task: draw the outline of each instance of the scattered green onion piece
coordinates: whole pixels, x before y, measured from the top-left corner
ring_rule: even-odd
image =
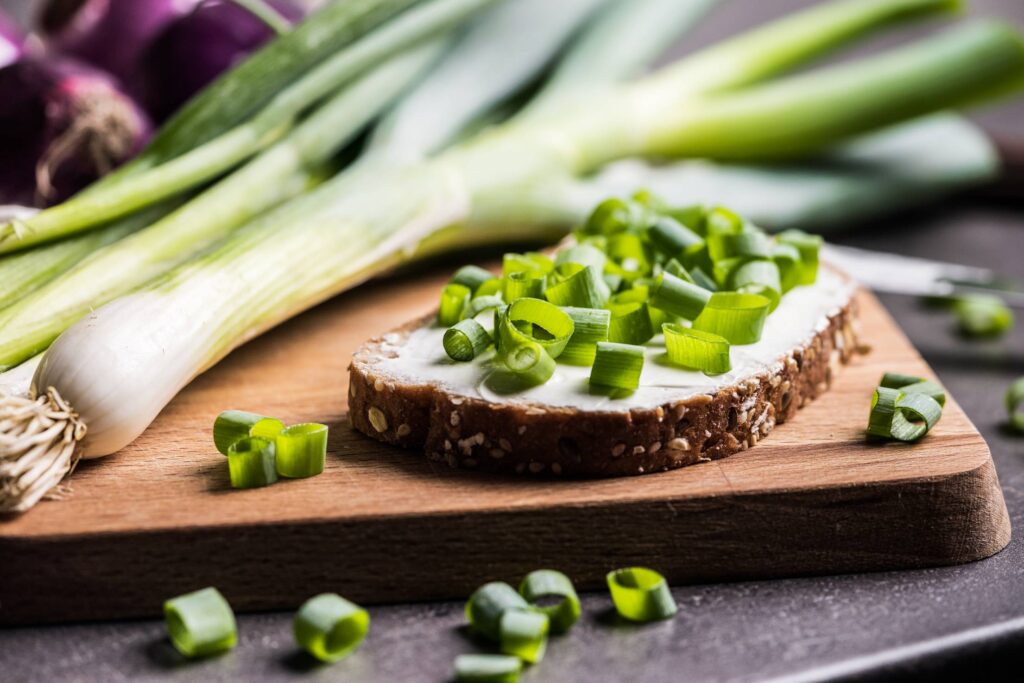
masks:
[[[462,318],[463,312],[471,297],[471,292],[469,288],[460,284],[448,284],[442,291],[438,315],[438,323],[443,326],[448,327],[455,324]]]
[[[457,683],[516,683],[522,671],[523,665],[522,660],[517,657],[502,655],[472,654],[457,656],[455,660],[455,679]]]
[[[554,570],[544,569],[531,572],[523,580],[519,589],[520,594],[531,604],[532,608],[546,614],[550,621],[550,628],[553,633],[566,633],[578,620],[581,613],[580,601],[571,580],[564,573]],[[550,602],[553,598],[558,600],[554,603]]]
[[[730,289],[740,292],[758,294],[770,300],[770,311],[774,311],[781,299],[782,293],[781,277],[778,267],[773,260],[758,259],[744,262],[732,271],[729,277]]]
[[[336,662],[355,651],[366,637],[370,626],[370,616],[366,610],[334,593],[324,593],[309,599],[300,607],[293,620],[293,631],[296,642],[304,649],[319,660],[325,662]]]
[[[443,346],[448,356],[455,361],[466,362],[471,361],[491,344],[491,337],[481,324],[470,318],[461,321],[446,331],[443,337]]]
[[[546,280],[546,276],[538,271],[518,271],[510,273],[504,277],[503,288],[503,299],[510,303],[523,297],[540,298],[543,294]]]
[[[177,651],[187,658],[203,657],[232,649],[237,644],[237,634],[235,617],[229,604],[216,588],[209,587],[165,601],[163,608],[167,630],[172,643]]]
[[[627,344],[641,345],[646,343],[654,336],[655,332],[647,304],[642,302],[635,303],[609,304],[611,315],[608,337],[608,341]]]
[[[229,447],[239,439],[249,436],[253,436],[272,440],[284,426],[281,421],[250,412],[230,410],[223,412],[216,418],[213,429],[213,435],[215,446],[220,453],[227,455]]]
[[[925,378],[922,377],[886,371],[883,375],[878,385],[887,388],[900,389],[903,387],[925,381]]]
[[[503,258],[503,275],[506,276],[514,272],[538,272],[544,274],[550,273],[553,269],[554,265],[552,260],[545,255],[538,252],[528,252],[524,254],[512,253],[506,253]]]
[[[586,235],[611,235],[627,231],[639,230],[643,228],[648,216],[648,210],[642,205],[633,201],[616,198],[610,198],[598,205],[587,219],[583,230]]]
[[[1013,311],[997,296],[987,295],[971,295],[958,297],[954,300],[952,309],[957,319],[960,331],[966,335],[980,337],[989,337],[1001,335],[1013,327],[1014,321]]]
[[[693,322],[694,329],[713,333],[724,338],[731,344],[739,345],[756,343],[760,338],[769,312],[770,302],[767,298],[756,294],[729,292],[716,292],[711,295],[706,307]]]
[[[712,297],[711,293],[702,287],[686,281],[667,272],[663,272],[656,279],[649,292],[650,296],[649,301],[650,305],[682,318],[693,320],[699,316]]]
[[[503,287],[503,279],[498,277],[493,277],[481,284],[474,293],[474,298],[482,298],[501,294]]]
[[[262,487],[275,483],[278,479],[275,461],[276,446],[275,441],[257,437],[244,437],[235,441],[229,448],[227,454],[231,484],[233,488],[244,489]]]
[[[711,292],[718,291],[717,283],[699,267],[695,267],[690,270],[690,273],[693,283]]]
[[[800,276],[801,258],[800,253],[794,246],[787,244],[775,244],[772,251],[772,259],[778,268],[780,276],[780,282],[783,294],[800,284]]]
[[[867,431],[870,435],[910,442],[920,439],[931,429],[941,416],[942,409],[938,402],[927,395],[918,393],[904,394],[901,390],[885,387],[877,387],[872,399]],[[906,418],[908,413],[915,419]]]
[[[654,247],[668,258],[675,258],[686,252],[686,250],[696,245],[702,244],[704,240],[697,234],[670,216],[661,216],[648,228],[646,236]]]
[[[819,235],[813,235],[797,230],[787,230],[780,233],[775,237],[778,243],[795,247],[800,255],[800,262],[798,283],[802,285],[812,284],[816,281],[819,262],[819,253],[823,240]]]
[[[467,265],[459,269],[452,277],[450,283],[463,285],[470,289],[474,294],[485,282],[495,278],[490,271],[474,265]]]
[[[466,616],[473,631],[497,643],[500,637],[500,622],[502,614],[509,610],[528,610],[529,606],[525,599],[513,588],[509,584],[502,582],[489,582],[480,587],[472,594],[467,602],[465,609]]]
[[[583,266],[591,266],[599,273],[603,272],[607,260],[607,256],[601,249],[589,244],[578,244],[569,247],[558,252],[555,259],[555,267],[569,263],[573,263]]]
[[[608,341],[611,312],[605,309],[566,307],[562,309],[572,318],[574,326],[573,333],[568,343],[558,358],[558,362],[574,365],[588,366],[592,365],[596,351],[596,342]]]
[[[730,344],[726,339],[716,334],[685,327],[675,323],[662,324],[667,354],[671,362],[684,367],[702,371],[712,375],[725,373],[731,369]]]
[[[536,663],[542,660],[546,649],[549,626],[549,620],[546,614],[537,611],[507,610],[502,614],[499,624],[499,637],[500,649],[502,653],[515,656],[529,663]]]
[[[647,622],[671,618],[677,611],[677,606],[672,596],[667,583],[662,575],[650,569],[638,567],[614,570],[607,575],[607,581],[613,602],[619,614],[626,619],[637,622]]]
[[[600,273],[592,266],[579,266],[575,264],[564,264],[558,268],[566,273],[572,273],[559,282],[548,287],[543,293],[549,301],[558,306],[568,306],[588,308],[600,308],[607,301],[609,294],[608,287],[604,282]]]
[[[644,349],[640,346],[609,342],[599,342],[589,380],[592,385],[630,390],[634,390],[638,387],[644,362]]]
[[[500,295],[486,295],[477,297],[471,300],[464,311],[464,319],[471,319],[475,317],[485,311],[502,307],[504,302]]]
[[[941,386],[934,382],[927,380],[923,380],[918,382],[906,385],[899,388],[904,394],[919,393],[929,396],[941,406],[945,406],[946,398],[945,390]]]
[[[303,478],[317,475],[323,472],[325,466],[328,432],[328,426],[317,423],[303,423],[288,426],[277,435],[276,442],[276,466],[278,475],[289,478]]]
[[[1024,376],[1014,381],[1008,389],[1005,397],[1006,405],[1009,416],[1010,425],[1018,432],[1024,432]]]
[[[501,313],[495,335],[500,341],[501,351],[505,351],[507,341],[509,349],[526,342],[535,342],[541,345],[552,358],[557,358],[568,343],[575,329],[573,321],[569,314],[550,302],[532,298],[522,298],[513,302]],[[542,338],[536,335],[531,335],[518,328],[522,324],[528,324],[535,332],[538,327],[547,334]]]
[[[534,341],[523,341],[503,347],[502,357],[506,366],[513,372],[525,383],[531,385],[539,385],[548,381],[554,374],[556,367],[555,361],[545,349],[538,343]]]

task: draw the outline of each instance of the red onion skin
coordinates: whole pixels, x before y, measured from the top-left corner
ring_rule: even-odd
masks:
[[[146,86],[144,98],[147,108],[157,121],[165,120],[183,104],[217,77],[275,36],[274,31],[248,11],[228,0],[202,0],[192,11],[169,23],[149,47],[143,58],[143,80]],[[293,25],[304,17],[304,9],[294,0],[269,0],[268,4]]]
[[[24,52],[25,37],[16,23],[0,9],[0,69],[19,60]]]
[[[140,151],[152,132],[150,120],[112,77],[92,67],[68,58],[26,56],[19,61],[0,70],[0,148],[3,152],[3,162],[0,166],[0,204],[51,205],[64,199]]]

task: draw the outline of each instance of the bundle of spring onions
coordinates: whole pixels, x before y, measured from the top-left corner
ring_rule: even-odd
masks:
[[[1010,91],[1024,83],[1024,45],[1015,30],[991,22],[964,26],[875,57],[792,76],[776,76],[883,24],[951,9],[957,4],[944,0],[850,0],[816,7],[717,45],[633,82],[613,86],[639,62],[623,55],[597,65],[590,88],[577,65],[555,90],[540,88],[545,106],[513,108],[513,92],[491,93],[487,99],[428,97],[416,104],[430,110],[410,119],[432,130],[444,110],[465,122],[461,130],[401,137],[423,141],[423,149],[334,172],[333,160],[317,153],[323,130],[308,127],[362,82],[439,39],[490,2],[483,0],[349,0],[332,4],[273,42],[203,92],[163,129],[138,159],[66,203],[0,228],[0,252],[24,249],[100,227],[154,203],[191,192],[227,173],[225,178],[163,220],[94,251],[81,265],[36,287],[30,296],[40,307],[18,303],[10,314],[0,309],[0,369],[25,363],[57,337],[38,363],[30,394],[0,398],[0,509],[25,510],[57,484],[78,457],[108,455],[132,441],[189,380],[241,343],[335,293],[411,259],[445,250],[562,233],[589,208],[575,189],[577,181],[616,159],[702,157],[730,160],[766,160],[802,156],[875,129]],[[578,49],[595,49],[587,37],[631,14],[595,3],[593,13],[543,2],[548,12],[574,11],[585,28]],[[471,32],[487,30],[489,14],[480,14],[451,44],[462,60],[498,46],[468,39]],[[224,215],[212,218],[189,207],[220,205],[203,197],[212,192],[260,204],[255,211],[243,201],[227,201]],[[539,71],[563,54],[563,64],[573,64],[575,51],[550,48],[555,39],[537,47],[550,57],[534,61]],[[695,15],[692,4],[647,0],[629,6],[652,7]],[[352,121],[371,118],[359,105],[352,101]],[[507,78],[505,87],[518,89],[528,77]],[[514,60],[480,62],[495,70]],[[276,195],[263,205],[260,193]],[[323,144],[337,149],[343,138]]]
[[[442,340],[447,355],[458,362],[472,361],[494,344],[494,363],[509,376],[509,385],[534,386],[549,381],[558,362],[591,367],[590,389],[636,390],[644,363],[644,345],[661,333],[670,363],[709,374],[720,374],[731,370],[730,346],[757,343],[768,316],[791,288],[816,282],[821,237],[786,230],[775,239],[722,206],[670,208],[646,192],[628,200],[610,199],[598,205],[572,243],[551,257],[538,253],[506,254],[500,279],[476,266],[465,266],[457,272],[441,294],[437,323],[448,328]]]

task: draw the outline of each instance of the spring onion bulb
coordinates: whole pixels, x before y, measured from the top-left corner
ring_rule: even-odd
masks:
[[[465,607],[465,614],[473,631],[494,642],[500,642],[500,626],[501,618],[505,612],[512,610],[528,610],[529,606],[525,599],[514,589],[509,584],[502,582],[490,582],[477,589],[470,597]]]
[[[549,627],[549,620],[546,614],[534,611],[518,610],[507,610],[502,614],[499,624],[499,644],[501,653],[518,657],[524,661],[533,664],[542,660],[546,650]]]
[[[636,622],[646,622],[666,619],[676,615],[677,607],[664,577],[651,569],[639,567],[632,567],[612,571],[607,576],[607,582],[616,611],[626,619]]]
[[[533,609],[541,611],[549,618],[551,632],[558,634],[567,632],[579,619],[581,612],[580,601],[571,580],[563,573],[555,570],[543,569],[531,572],[524,578],[519,587],[520,594],[529,602]]]
[[[293,629],[295,640],[302,648],[321,661],[330,663],[341,660],[357,649],[367,635],[370,625],[370,617],[367,611],[357,605],[334,593],[324,593],[309,599],[300,608],[293,619]]]
[[[1024,378],[1019,378],[1012,383],[1008,389],[1005,397],[1005,401],[1009,417],[1009,422],[1013,429],[1019,432],[1024,432]]]
[[[230,479],[233,488],[243,489],[267,486],[276,482],[278,477],[275,461],[275,441],[257,437],[246,437],[235,440],[228,448],[227,455]]]
[[[167,630],[173,645],[184,656],[190,658],[203,657],[223,652],[234,648],[238,639],[234,614],[229,604],[216,588],[210,587],[168,600],[164,604],[164,611]]]
[[[325,466],[328,432],[328,426],[317,423],[304,423],[289,426],[278,432],[274,439],[276,448],[276,471],[280,476],[288,478],[303,478],[317,475],[323,472]]]
[[[227,455],[232,444],[245,437],[255,437],[263,439],[273,440],[285,426],[280,420],[245,411],[229,410],[219,414],[214,423],[213,432],[213,438],[215,446],[220,453]]]
[[[518,681],[523,668],[523,662],[519,657],[504,655],[489,655],[471,654],[457,656],[455,660],[455,682],[460,683],[514,683]]]

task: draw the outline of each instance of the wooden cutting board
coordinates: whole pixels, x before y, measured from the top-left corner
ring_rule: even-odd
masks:
[[[157,615],[165,598],[208,585],[218,586],[237,610],[293,608],[315,593],[332,590],[364,603],[463,597],[491,578],[515,581],[530,569],[553,566],[569,573],[583,589],[599,588],[608,569],[636,564],[657,568],[677,583],[922,567],[967,562],[995,554],[1009,542],[1009,521],[988,447],[953,399],[937,427],[919,445],[868,445],[863,435],[871,391],[885,369],[930,376],[931,372],[873,295],[860,293],[864,334],[875,350],[839,373],[832,389],[754,448],[723,460],[642,477],[587,481],[481,475],[428,462],[422,454],[383,446],[353,431],[346,422],[347,366],[351,353],[365,338],[434,308],[445,272],[412,278],[392,278],[338,298],[253,341],[192,383],[137,442],[114,456],[82,464],[73,476],[73,494],[66,500],[42,503],[24,515],[0,520],[0,623],[35,622]],[[251,410],[292,422],[317,421],[331,425],[330,453],[324,475],[245,492],[230,489],[226,461],[211,445],[211,426],[217,413],[228,408]]]

